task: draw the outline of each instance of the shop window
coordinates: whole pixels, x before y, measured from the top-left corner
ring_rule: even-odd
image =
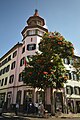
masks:
[[[17,93],[16,102],[17,103],[21,104],[21,97],[22,91],[20,89]]]
[[[28,91],[24,91],[24,101],[25,101],[28,100],[26,101],[32,100],[33,97],[32,90],[26,90]]]

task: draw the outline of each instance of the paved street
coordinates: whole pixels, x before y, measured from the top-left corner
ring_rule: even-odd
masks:
[[[16,116],[12,117],[11,116],[3,117],[5,116],[0,116],[0,120],[65,120],[65,118],[57,118],[53,117],[45,118],[39,118],[27,117],[20,117]],[[66,118],[66,120],[80,120],[80,118]]]
[[[16,117],[9,117],[11,116],[3,117],[5,116],[0,116],[0,120],[30,120],[29,118],[25,118],[14,116]]]
[[[18,113],[18,116],[17,116],[13,113],[4,113],[2,114],[4,115],[0,116],[0,120],[66,120],[64,119],[69,120],[80,120],[80,114],[62,114],[59,116],[55,115],[57,116],[50,116],[47,118],[42,118],[38,116],[33,115],[31,114],[29,115]],[[46,116],[45,115],[45,117],[46,117]]]

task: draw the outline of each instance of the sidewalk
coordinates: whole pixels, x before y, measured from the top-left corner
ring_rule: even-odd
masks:
[[[36,120],[40,119],[45,120],[45,119],[50,120],[58,118],[80,118],[80,113],[74,114],[70,113],[72,114],[66,114],[60,113],[62,114],[58,116],[57,114],[54,116],[50,116],[42,118],[43,117],[39,117],[39,115],[35,115],[31,114],[27,115],[27,114],[18,113],[18,116],[17,117],[31,120]],[[4,116],[11,117],[16,117],[15,113],[3,113]]]
[[[74,114],[73,113],[65,114],[62,113],[59,117],[62,118],[80,118],[80,113]]]

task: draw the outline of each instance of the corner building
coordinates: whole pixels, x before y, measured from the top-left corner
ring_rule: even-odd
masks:
[[[24,63],[24,59],[25,57],[29,57],[35,54],[36,51],[39,51],[38,46],[39,48],[38,44],[40,41],[42,37],[45,32],[48,32],[48,30],[44,27],[45,23],[44,19],[41,17],[39,15],[37,10],[35,10],[35,12],[33,16],[29,17],[29,18],[27,21],[27,26],[21,31],[23,38],[21,43],[19,43],[19,42],[10,49],[5,55],[0,58],[0,104],[3,100],[4,104],[5,110],[10,110],[11,106],[11,105],[15,105],[18,102],[20,106],[20,110],[22,111],[25,110],[26,112],[26,102],[30,100],[34,103],[38,100],[38,102],[41,102],[41,100],[44,100],[44,103],[46,108],[50,113],[51,111],[51,105],[50,88],[47,89],[45,93],[43,92],[45,91],[36,88],[36,89],[33,88],[23,83],[22,78],[22,71],[23,71],[25,67]],[[70,61],[65,58],[64,60],[64,64],[68,72],[69,79],[67,83],[65,84],[63,89],[56,92],[55,88],[54,90],[53,88],[53,110],[54,114],[56,112],[58,107],[61,107],[61,111],[64,112],[68,112],[70,111],[75,113],[80,112],[80,85],[79,76],[77,81],[76,71],[75,68],[73,68],[71,61]],[[79,58],[75,56],[74,58],[78,59]]]

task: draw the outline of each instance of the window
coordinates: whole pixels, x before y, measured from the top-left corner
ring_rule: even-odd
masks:
[[[1,76],[3,73],[3,69],[1,69]]]
[[[10,66],[9,64],[6,68],[6,73],[7,71],[8,73]]]
[[[7,85],[8,76],[7,78],[6,76],[5,80],[4,85]]]
[[[2,63],[0,63],[0,68],[2,65]]]
[[[4,77],[1,82],[1,86],[3,86],[4,81]]]
[[[15,66],[16,62],[14,61],[11,66],[11,70],[15,68]]]
[[[73,87],[69,86],[66,86],[66,93],[70,95],[73,94]]]
[[[20,73],[19,76],[19,81],[20,83],[23,79],[22,73]]]
[[[2,71],[0,69],[0,77],[2,75]]]
[[[0,81],[0,87],[1,85],[1,79]]]
[[[38,30],[38,35],[43,36],[44,33],[43,32]]]
[[[73,65],[73,59],[71,59],[70,62],[71,65]]]
[[[15,56],[16,58],[17,52],[16,50],[13,54],[13,59]]]
[[[2,60],[2,65],[6,64],[7,62],[7,57],[3,62]]]
[[[7,62],[11,60],[11,54],[9,57],[4,60],[0,63],[0,67],[7,63]]]
[[[22,49],[22,53],[26,52],[25,51],[25,45]]]
[[[36,48],[36,44],[28,44],[27,47],[28,52],[29,51],[37,49]]]
[[[70,60],[66,58],[63,59],[64,63],[65,64],[70,64]]]
[[[37,21],[37,24],[40,25],[41,25],[41,21]]]
[[[9,81],[10,84],[12,84],[14,79],[14,75],[11,75]]]
[[[20,66],[23,66],[24,64],[24,56],[20,61]]]
[[[6,66],[3,70],[3,74],[5,74],[6,70]]]
[[[20,104],[21,104],[21,99],[22,91],[20,89],[17,93],[16,102]]]
[[[72,75],[71,71],[67,70],[66,73],[66,75],[70,81],[72,79]]]
[[[78,74],[76,74],[77,80],[79,80],[80,79],[80,75]]]
[[[29,35],[34,35],[35,34],[35,30],[29,30]]]
[[[68,58],[67,60],[67,64],[70,64],[70,60]]]
[[[72,76],[70,72],[69,74],[69,80],[73,79],[72,78]]]
[[[11,54],[8,58],[8,61],[12,60],[11,59]]]
[[[74,87],[74,92],[77,96],[78,95],[80,94],[80,88],[78,87]]]
[[[75,72],[73,72],[73,80],[77,80],[77,77]]]

